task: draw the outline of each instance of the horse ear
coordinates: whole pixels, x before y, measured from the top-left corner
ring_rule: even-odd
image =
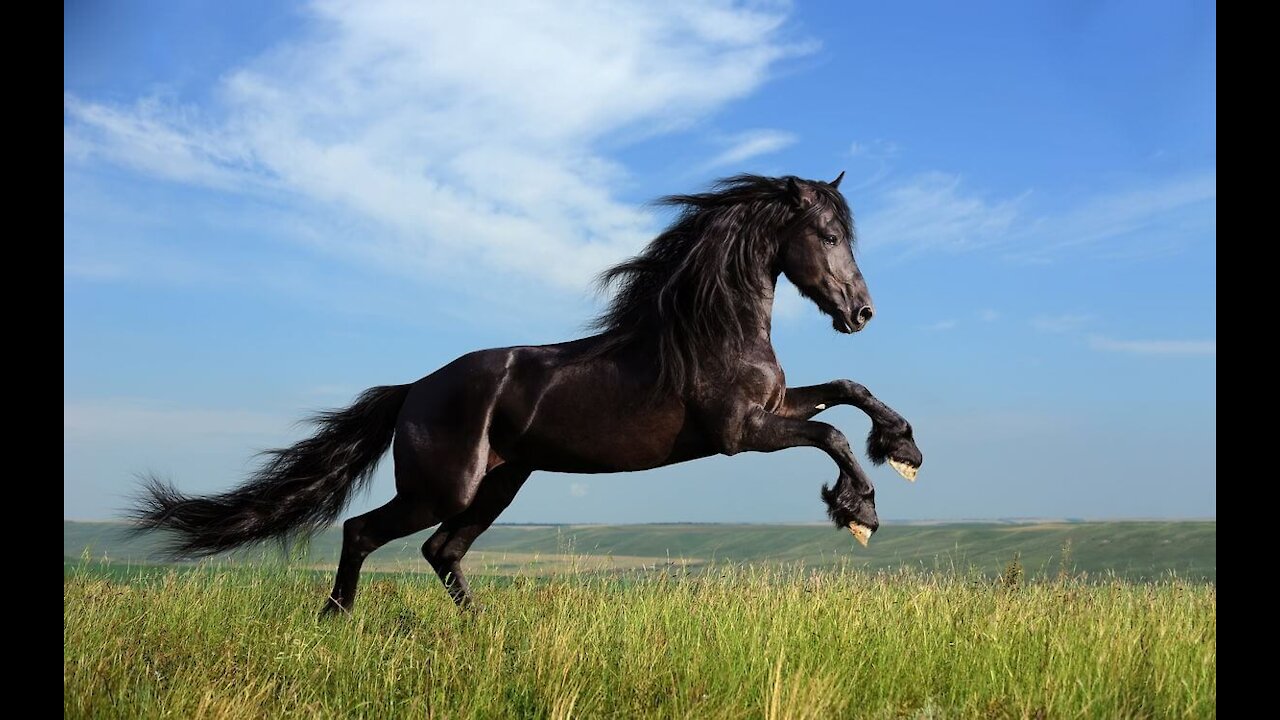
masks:
[[[805,210],[811,205],[814,200],[814,195],[811,189],[802,188],[793,176],[788,176],[786,180],[786,194],[788,202],[795,208],[799,210]]]
[[[840,174],[830,183],[829,183],[832,188],[838,189],[839,186],[846,172],[842,170]]]

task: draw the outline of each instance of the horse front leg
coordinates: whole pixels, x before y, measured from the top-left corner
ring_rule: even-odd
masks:
[[[874,499],[875,493],[873,484],[858,463],[844,434],[830,424],[773,414],[757,406],[747,413],[739,441],[730,451],[743,450],[770,452],[795,447],[817,447],[827,453],[839,467],[840,473],[833,488],[823,484],[822,496],[828,507],[828,515],[838,527],[847,527],[864,547],[879,525]]]
[[[913,483],[924,460],[914,440],[912,427],[902,416],[875,397],[865,386],[850,380],[837,380],[821,385],[787,388],[783,405],[777,414],[806,420],[833,405],[851,405],[860,409],[870,417],[873,424],[866,443],[867,454],[874,464],[879,465],[887,461],[900,475]]]

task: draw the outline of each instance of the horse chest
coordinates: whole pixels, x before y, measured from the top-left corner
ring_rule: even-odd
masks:
[[[769,412],[776,412],[782,405],[785,399],[786,384],[784,371],[776,360],[755,363],[750,366],[750,371],[745,373],[747,381],[742,388],[747,400],[751,404],[758,404]]]
[[[785,374],[780,366],[775,366],[776,373],[770,385],[769,393],[767,399],[764,404],[766,410],[772,413],[777,411],[783,405],[785,398],[786,385],[785,380]]]
[[[786,388],[784,380],[780,380],[774,388],[764,406],[767,411],[773,413],[782,407],[785,399],[785,392]]]

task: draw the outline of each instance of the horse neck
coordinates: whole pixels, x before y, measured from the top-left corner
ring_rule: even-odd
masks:
[[[779,272],[762,272],[761,277],[756,280],[762,291],[754,302],[746,303],[736,311],[743,328],[747,330],[744,339],[747,345],[754,346],[766,345],[771,347],[771,329],[772,315]]]

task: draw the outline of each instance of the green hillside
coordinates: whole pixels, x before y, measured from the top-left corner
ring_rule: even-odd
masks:
[[[886,525],[865,549],[857,546],[851,536],[826,525],[745,525],[711,524],[537,526],[496,526],[478,540],[467,562],[474,571],[501,574],[570,566],[568,556],[579,557],[574,567],[591,570],[620,569],[679,562],[696,569],[711,563],[784,563],[818,567],[846,564],[873,569],[905,567],[998,573],[1017,553],[1029,575],[1057,574],[1064,547],[1069,547],[1068,571],[1096,576],[1111,573],[1128,580],[1151,580],[1172,572],[1187,580],[1216,582],[1216,521],[1121,521],[1113,522],[968,523]],[[75,562],[85,557],[117,563],[144,564],[165,562],[156,552],[157,537],[124,540],[120,524],[64,521],[64,559]],[[369,569],[428,569],[417,552],[429,531],[390,544],[370,557]],[[336,563],[341,533],[333,527],[315,537],[304,563],[320,567]],[[262,558],[262,549],[245,555]]]

